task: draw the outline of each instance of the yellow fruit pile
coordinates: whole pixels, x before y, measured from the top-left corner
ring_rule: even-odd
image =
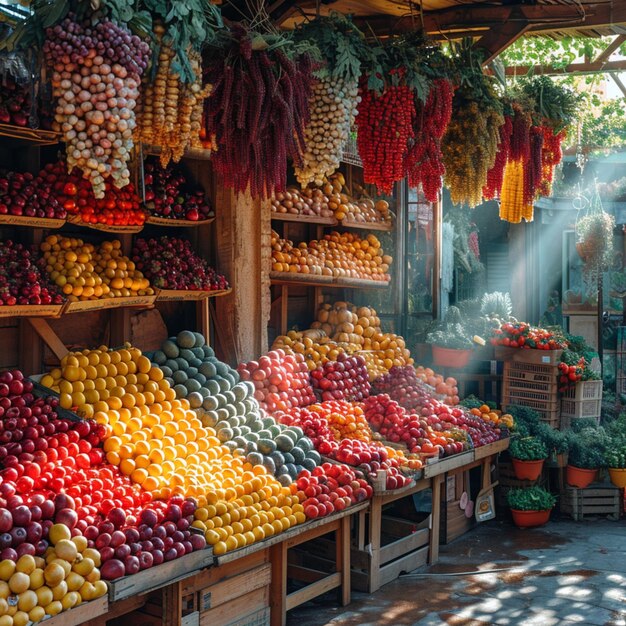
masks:
[[[136,348],[128,345],[122,349],[109,351],[106,347],[67,354],[58,368],[41,378],[41,384],[59,392],[61,407],[71,408],[107,427],[108,435],[103,446],[108,462],[119,467],[121,472],[156,498],[166,499],[176,494],[193,497],[222,511],[225,506],[233,523],[250,517],[253,528],[239,533],[239,526],[213,519],[225,515],[208,507],[205,522],[206,531],[224,527],[225,531],[219,531],[218,549],[233,549],[233,536],[238,546],[252,542],[251,531],[256,539],[266,532],[255,530],[257,519],[249,508],[249,496],[259,504],[269,492],[275,507],[284,510],[284,516],[274,511],[275,519],[287,518],[283,526],[304,522],[303,516],[291,517],[298,499],[262,466],[253,466],[242,457],[235,456],[222,444],[213,428],[204,425],[186,398],[177,398],[174,390],[164,378],[162,371]],[[207,539],[216,539],[212,533]]]
[[[280,238],[273,230],[272,237],[272,270],[278,272],[310,274],[333,277],[366,279],[387,282],[390,278],[388,272],[393,257],[385,255],[379,240],[371,234],[364,239],[353,233],[343,233],[333,232],[320,239],[295,245],[292,241]]]
[[[52,280],[71,301],[155,294],[149,282],[128,258],[123,255],[120,240],[104,241],[97,250],[93,245],[76,238],[67,238],[56,235],[50,235],[40,244],[47,270]]]
[[[380,324],[380,320],[375,310],[370,307],[358,307],[346,302],[337,302],[333,305],[325,304],[319,309],[317,319],[310,330],[299,332],[291,331],[286,335],[277,337],[273,344],[272,349],[282,348],[288,352],[304,354],[309,371],[328,361],[336,360],[337,355],[342,352],[350,354],[358,353],[366,362],[370,381],[388,372],[391,367],[414,364],[403,338],[393,333],[383,333]]]
[[[0,626],[25,626],[31,622],[37,622],[48,616],[53,616],[87,601],[103,596],[107,593],[107,584],[99,578],[100,554],[96,549],[89,548],[87,539],[81,536],[72,537],[68,526],[56,524],[50,528],[49,534],[50,540],[54,547],[49,547],[44,558],[24,554],[16,562],[6,559],[0,562]]]

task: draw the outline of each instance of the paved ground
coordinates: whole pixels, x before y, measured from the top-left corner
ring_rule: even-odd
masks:
[[[484,524],[442,549],[439,563],[433,567],[405,575],[373,594],[353,593],[353,601],[348,607],[337,607],[331,596],[288,613],[288,626],[585,626],[626,626],[626,519],[618,522],[600,521],[581,523],[570,521],[552,522],[542,529],[518,530],[508,522],[496,521]]]

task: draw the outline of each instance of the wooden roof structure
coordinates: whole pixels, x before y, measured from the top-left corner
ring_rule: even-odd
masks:
[[[606,64],[610,56],[626,38],[626,0],[369,0],[266,0],[266,6],[273,21],[284,28],[290,28],[302,20],[334,11],[353,15],[358,25],[381,36],[422,29],[431,38],[450,40],[469,36],[475,39],[477,45],[488,51],[487,63],[521,36],[546,35],[556,38],[571,36],[600,37],[613,35],[618,42],[599,63]],[[226,17],[231,10],[233,19],[238,19],[244,9],[245,0],[222,0],[222,7]]]

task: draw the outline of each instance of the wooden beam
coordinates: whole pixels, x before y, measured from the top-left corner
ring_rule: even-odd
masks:
[[[625,97],[626,97],[626,87],[622,81],[616,73],[610,73],[610,75],[613,80],[619,88]]]
[[[48,346],[56,357],[60,360],[64,358],[68,353],[69,351],[61,340],[52,329],[45,319],[32,317],[33,318],[28,318],[29,323]]]
[[[616,72],[626,71],[626,60],[616,60],[618,61],[583,63],[575,63],[562,67],[555,67],[550,65],[518,66],[506,67],[505,72],[507,76],[523,76],[529,73],[543,75],[589,74],[605,72],[609,73]]]
[[[595,60],[596,63],[603,63],[608,61],[610,57],[626,40],[626,35],[617,35],[613,40],[605,49]]]
[[[508,17],[503,25],[499,28],[490,30],[477,41],[474,45],[475,48],[482,49],[487,53],[483,61],[483,65],[487,65],[493,61],[502,51],[512,44],[528,30],[530,26],[529,22],[525,19],[518,7],[514,7],[510,12]]]

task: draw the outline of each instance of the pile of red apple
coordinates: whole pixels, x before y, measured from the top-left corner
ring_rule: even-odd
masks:
[[[83,535],[88,541],[88,545],[99,550],[103,564],[101,574],[104,579],[114,579],[173,559],[206,546],[203,536],[192,534],[190,528],[197,506],[193,500],[175,496],[167,502],[153,501],[150,493],[142,490],[119,472],[118,468],[105,463],[101,445],[106,429],[93,421],[75,421],[59,418],[56,412],[58,401],[56,397],[34,398],[32,383],[17,370],[0,374],[0,534],[0,559],[17,560],[22,554],[43,555],[48,547],[48,531],[55,522],[66,525],[74,535]]]
[[[29,305],[55,305],[64,303],[64,297],[43,276],[39,268],[35,263],[29,250],[21,244],[8,241],[0,242],[0,306]]]
[[[146,216],[140,204],[140,199],[135,192],[135,186],[131,183],[119,189],[107,181],[105,185],[104,198],[96,199],[90,182],[83,177],[81,170],[74,168],[69,174],[64,160],[52,164],[48,164],[40,174],[51,188],[54,196],[58,199],[68,214],[77,216],[86,224],[113,226],[141,226],[145,221]]]
[[[343,439],[339,444],[339,448],[331,453],[330,457],[339,462],[356,467],[372,479],[376,477],[378,470],[386,470],[386,489],[391,490],[403,487],[410,483],[411,479],[400,472],[397,458],[390,458],[386,449],[381,443],[351,439]]]
[[[145,206],[153,216],[164,218],[193,221],[199,221],[206,220],[215,216],[207,196],[203,190],[190,184],[181,169],[170,164],[167,168],[163,168],[157,159],[150,159],[144,164]]]
[[[364,478],[360,478],[353,469],[345,465],[325,463],[311,471],[303,470],[296,481],[295,486],[306,516],[312,519],[329,515],[336,511],[341,511],[352,504],[361,502],[372,497],[373,489]]]
[[[131,256],[136,266],[150,282],[152,286],[162,289],[212,291],[228,289],[229,285],[225,277],[219,273],[195,253],[189,241],[177,238],[163,236],[159,238],[143,239],[136,239]]]
[[[47,180],[47,175],[40,174],[36,177],[29,173],[10,172],[0,177],[0,215],[22,216],[52,219],[66,219],[67,211],[57,199]]]
[[[287,411],[295,407],[308,406],[316,401],[315,395],[309,379],[309,371],[302,354],[287,355],[281,348],[269,352],[258,360],[240,364],[237,369],[243,381],[252,381],[255,387],[255,396],[261,407],[271,414],[277,411]]]
[[[361,356],[350,356],[342,353],[337,356],[337,361],[328,361],[310,372],[313,388],[319,391],[322,401],[342,400],[349,401],[360,401],[369,396],[371,389],[366,363]]]
[[[274,418],[279,422],[287,426],[299,426],[307,437],[311,439],[316,450],[321,454],[328,455],[339,447],[339,443],[335,440],[326,417],[308,407],[296,407],[287,412],[278,412],[274,413]]]
[[[18,85],[11,77],[4,75],[2,82],[2,89],[0,89],[0,124],[13,124],[17,126],[24,127],[28,126],[29,117],[31,109],[30,85]]]

